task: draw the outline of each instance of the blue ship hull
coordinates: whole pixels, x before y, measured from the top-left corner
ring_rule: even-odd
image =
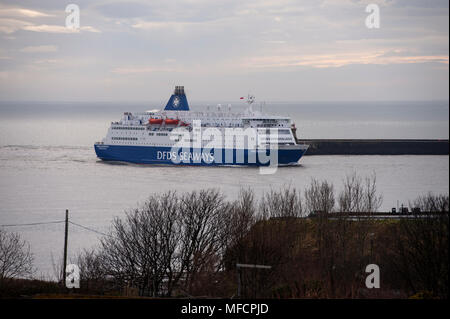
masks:
[[[94,146],[98,158],[107,161],[120,161],[141,164],[202,165],[234,165],[257,166],[266,166],[270,164],[267,158],[260,155],[269,155],[269,151],[261,150],[254,151],[242,150],[223,150],[221,157],[214,157],[214,151],[202,153],[201,151],[192,149],[182,150],[176,153],[171,151],[171,147],[147,146],[108,145],[102,144],[95,144]],[[296,164],[306,151],[306,148],[280,148],[278,151],[278,165],[292,165]],[[249,154],[252,152],[257,152],[257,154]],[[229,152],[228,157],[224,154]]]

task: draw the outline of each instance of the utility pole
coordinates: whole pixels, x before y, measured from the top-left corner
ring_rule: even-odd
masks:
[[[64,247],[63,266],[63,277],[62,282],[63,286],[65,286],[66,274],[67,256],[67,250],[68,232],[68,209],[66,209],[65,218],[65,230]]]

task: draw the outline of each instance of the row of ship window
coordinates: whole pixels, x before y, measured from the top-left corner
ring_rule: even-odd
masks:
[[[112,140],[138,140],[138,138],[130,137],[112,137]]]
[[[145,127],[112,127],[112,129],[127,130],[145,130]]]
[[[157,133],[156,132],[156,136],[168,136],[168,133]],[[155,134],[155,133],[151,132],[150,134],[149,132],[149,136],[154,136]]]
[[[112,140],[131,140],[135,141],[139,139],[138,138],[130,137],[112,137]],[[291,138],[287,138],[279,137],[277,139],[265,137],[265,139],[263,136],[262,140],[291,140]],[[195,140],[191,139],[185,139],[184,142],[192,142]],[[180,141],[180,139],[179,137],[174,140],[175,142]],[[164,135],[162,132],[161,135],[167,136],[167,134]],[[254,138],[251,138],[251,140],[254,140]]]
[[[276,138],[262,138],[260,139],[264,141],[267,140],[275,140],[273,141],[280,140],[278,141],[286,140],[290,141],[293,139],[291,138],[287,138],[280,137]]]
[[[278,129],[277,132],[279,134],[289,134],[290,136],[290,130],[286,129]],[[266,134],[271,134],[271,129],[267,129],[265,130]],[[262,130],[260,131],[259,132],[259,133],[263,133],[263,130]]]
[[[144,130],[147,128],[143,127],[112,127],[113,130]],[[278,132],[280,134],[290,134],[290,132],[289,130],[285,130],[279,129]],[[166,128],[167,131],[172,131],[172,128]],[[167,134],[163,135],[158,135],[161,136],[167,136]],[[257,127],[266,127],[262,125]],[[160,134],[164,134],[162,133],[157,133],[157,135]],[[268,130],[267,130],[268,132],[270,131]],[[157,129],[152,129],[155,130]],[[204,126],[203,124],[202,126]]]

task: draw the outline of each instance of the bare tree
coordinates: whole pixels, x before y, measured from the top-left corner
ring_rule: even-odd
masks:
[[[380,207],[382,203],[382,196],[377,194],[376,183],[376,175],[366,176],[364,179],[354,173],[350,175],[347,175],[343,183],[343,189],[338,197],[339,208],[340,212],[376,212]]]
[[[328,278],[328,282],[333,296],[335,287],[334,276],[336,243],[332,229],[332,225],[326,214],[332,212],[335,206],[334,187],[326,181],[319,182],[318,180],[312,178],[310,185],[304,192],[307,211],[317,217],[315,221],[316,236],[316,240],[318,251],[318,269],[320,269],[320,275],[325,278]]]
[[[82,252],[77,255],[75,259],[77,264],[80,269],[80,274],[81,280],[93,280],[100,279],[104,278],[104,270],[102,266],[101,260],[101,256],[93,249],[89,250],[85,248]]]
[[[423,212],[449,212],[449,196],[441,194],[437,195],[430,193],[420,196],[413,201],[408,204],[412,209],[417,208]]]
[[[164,295],[171,296],[172,292],[182,275],[182,258],[181,260],[182,254],[180,250],[180,243],[182,236],[182,220],[180,202],[178,196],[174,193],[167,193],[166,196],[160,196],[159,214],[155,210],[153,218],[156,222],[155,234],[156,233],[155,241],[160,242],[156,246],[155,252],[159,251],[158,255],[160,256],[158,259],[162,269],[164,272],[165,287],[166,291]]]
[[[340,295],[346,295],[351,291],[348,287],[356,280],[355,275],[360,271],[363,261],[367,254],[367,239],[370,226],[368,222],[364,221],[354,222],[345,217],[338,215],[331,218],[325,214],[333,211],[335,203],[333,185],[326,181],[320,182],[314,179],[304,193],[307,210],[311,213],[326,213],[317,215],[314,221],[318,251],[317,265],[320,270],[322,278],[326,278],[326,296],[333,297]],[[379,206],[380,197],[376,193],[376,178],[361,179],[354,174],[347,177],[344,183],[344,189],[339,196],[339,208],[345,207],[345,211],[362,211],[366,209],[370,211],[376,210]]]
[[[415,293],[425,291],[442,298],[448,298],[448,278],[449,258],[448,254],[449,242],[449,220],[448,205],[449,199],[448,195],[434,195],[431,193],[418,198],[413,202],[415,206],[423,210],[426,214],[417,211],[413,218],[403,218],[399,223],[396,234],[398,237],[394,247],[395,257],[393,261],[397,269],[407,283],[411,291]]]
[[[172,192],[152,196],[145,202],[143,206],[127,214],[125,220],[116,218],[113,222],[113,228],[109,235],[102,239],[102,261],[109,274],[124,285],[137,286],[141,295],[151,295],[155,296],[161,294],[161,290],[164,280],[169,279],[165,287],[169,290],[164,293],[170,293],[173,284],[176,261],[175,262],[177,244],[180,238],[178,197]]]
[[[238,198],[233,204],[231,209],[230,218],[232,229],[232,236],[235,237],[242,238],[248,232],[250,228],[253,224],[255,220],[256,210],[256,204],[254,194],[252,190],[248,189],[241,189],[239,193]]]
[[[366,176],[364,180],[365,181],[364,198],[364,210],[367,212],[374,212],[378,211],[381,206],[383,201],[383,197],[382,195],[377,193],[376,182],[376,174],[374,173],[370,176]]]
[[[303,207],[301,198],[301,194],[294,188],[286,187],[278,191],[273,190],[263,195],[260,205],[260,212],[264,218],[294,217],[299,217],[303,216]]]
[[[30,246],[26,241],[22,240],[18,233],[9,233],[1,229],[0,230],[0,280],[8,278],[25,277],[29,277],[34,273],[33,262],[33,256],[30,250]]]
[[[230,206],[230,213],[224,217],[228,218],[228,220],[225,224],[225,236],[223,236],[225,242],[226,250],[222,258],[227,259],[222,262],[227,263],[227,267],[234,268],[233,264],[238,260],[242,260],[243,256],[243,251],[244,241],[255,222],[256,218],[256,206],[254,194],[250,189],[241,189],[238,196],[238,199],[233,202]],[[233,256],[228,255],[232,250]]]
[[[303,205],[300,193],[294,188],[286,187],[279,190],[272,190],[264,195],[256,206],[253,194],[241,193],[239,200],[233,204],[233,219],[237,224],[241,220],[245,220],[244,227],[235,227],[236,231],[234,236],[235,240],[231,242],[225,257],[228,270],[235,276],[236,263],[262,264],[272,266],[271,270],[241,269],[239,275],[241,282],[241,296],[254,298],[272,296],[272,290],[275,286],[287,283],[292,280],[291,272],[293,259],[298,260],[302,258],[293,255],[294,251],[299,254],[301,244],[306,234],[303,220],[299,218],[303,216]],[[300,264],[296,271],[305,265]],[[246,216],[253,216],[253,218],[246,218]]]
[[[330,252],[326,252],[323,258],[326,260],[334,259],[327,265],[330,276],[330,289],[333,296],[336,294],[346,295],[350,293],[353,298],[357,292],[354,288],[360,283],[361,278],[360,269],[371,260],[371,248],[373,240],[371,231],[374,227],[375,220],[360,219],[352,220],[345,216],[339,215],[333,219],[332,225],[327,225],[333,229],[323,230],[325,246],[332,248]],[[354,173],[350,175],[347,175],[343,183],[343,188],[338,197],[339,212],[376,212],[382,204],[382,196],[377,194],[375,174],[362,178]]]
[[[63,265],[64,261],[63,256],[62,254],[55,258],[52,252],[51,253],[51,259],[53,274],[53,278],[57,280],[59,283],[63,283]]]
[[[400,289],[406,294],[405,285],[412,291],[427,290],[440,297],[448,295],[448,214],[418,214],[415,219],[388,223],[374,219],[351,219],[343,214],[319,214],[313,218],[300,218],[304,212],[333,212],[335,205],[333,185],[325,181],[312,180],[303,197],[294,189],[288,188],[266,193],[258,203],[252,190],[241,190],[236,201],[226,201],[219,191],[211,189],[177,195],[172,192],[151,196],[147,202],[121,219],[115,219],[110,234],[103,239],[100,254],[85,251],[79,264],[88,277],[109,276],[122,285],[138,287],[141,295],[170,296],[178,291],[197,296],[230,296],[235,290],[236,262],[273,266],[270,270],[255,270],[247,269],[242,271],[242,295],[246,297],[362,297],[368,291],[364,289],[364,266],[370,263],[383,264],[383,276],[392,280],[392,289]],[[381,204],[381,197],[377,194],[375,176],[360,178],[353,174],[345,180],[338,205],[349,211],[376,211]],[[448,196],[427,194],[412,203],[422,211],[448,211]]]
[[[93,249],[89,250],[84,248],[75,258],[75,262],[78,266],[80,270],[80,284],[81,288],[87,291],[92,292],[98,292],[103,293],[107,284],[107,270],[103,268],[102,257],[99,252]]]
[[[141,295],[171,295],[175,287],[181,288],[191,294],[196,283],[202,280],[207,276],[213,275],[219,271],[223,264],[223,256],[229,240],[232,220],[231,215],[233,205],[227,203],[217,190],[203,190],[199,192],[186,193],[180,196],[172,192],[152,196],[140,207],[131,212],[127,213],[125,219],[116,218],[113,222],[113,228],[109,235],[103,238],[101,242],[102,249],[101,258],[106,274],[111,276],[123,286],[133,286],[138,287]],[[248,210],[247,201],[243,200],[241,209]]]
[[[305,198],[306,209],[310,214],[312,213],[319,212],[328,213],[333,211],[335,203],[334,192],[334,186],[326,181],[319,181],[315,179],[312,179],[309,187],[304,190]]]
[[[218,272],[222,266],[221,259],[226,249],[227,240],[223,237],[228,235],[226,231],[226,223],[229,219],[230,207],[224,200],[223,196],[216,190],[209,189],[197,192],[195,191],[185,194],[181,198],[180,206],[181,216],[181,245],[180,249],[181,259],[181,269],[185,276],[186,289],[189,293],[193,293],[194,285],[198,276],[202,273]]]

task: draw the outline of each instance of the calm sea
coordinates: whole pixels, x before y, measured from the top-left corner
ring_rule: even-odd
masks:
[[[429,191],[449,194],[449,156],[304,156],[299,166],[281,168],[273,175],[260,175],[256,168],[155,166],[107,164],[96,159],[92,144],[104,137],[110,122],[119,120],[123,111],[142,111],[157,108],[157,103],[56,103],[0,102],[0,225],[57,221],[63,220],[65,209],[69,209],[71,221],[101,232],[106,232],[112,219],[144,201],[149,194],[168,190],[185,191],[213,187],[222,190],[229,199],[234,198],[241,187],[250,187],[259,195],[266,191],[292,185],[300,190],[310,183],[311,178],[326,179],[334,183],[337,193],[346,174],[357,173],[363,176],[376,172],[378,188],[384,199],[382,209],[387,210]],[[289,115],[297,125],[300,138],[449,138],[449,102],[384,102],[316,103],[268,103],[262,110],[274,114]],[[19,232],[31,245],[39,275],[53,276],[51,256],[56,260],[62,255],[64,224],[49,224],[45,225],[9,227],[5,229]],[[69,254],[74,255],[82,249],[94,246],[98,243],[99,234],[70,224],[69,241]],[[191,103],[191,109],[205,110],[208,103]],[[244,107],[234,105],[233,112]],[[227,109],[227,103],[222,103],[222,110]],[[210,103],[211,111],[216,104]]]

